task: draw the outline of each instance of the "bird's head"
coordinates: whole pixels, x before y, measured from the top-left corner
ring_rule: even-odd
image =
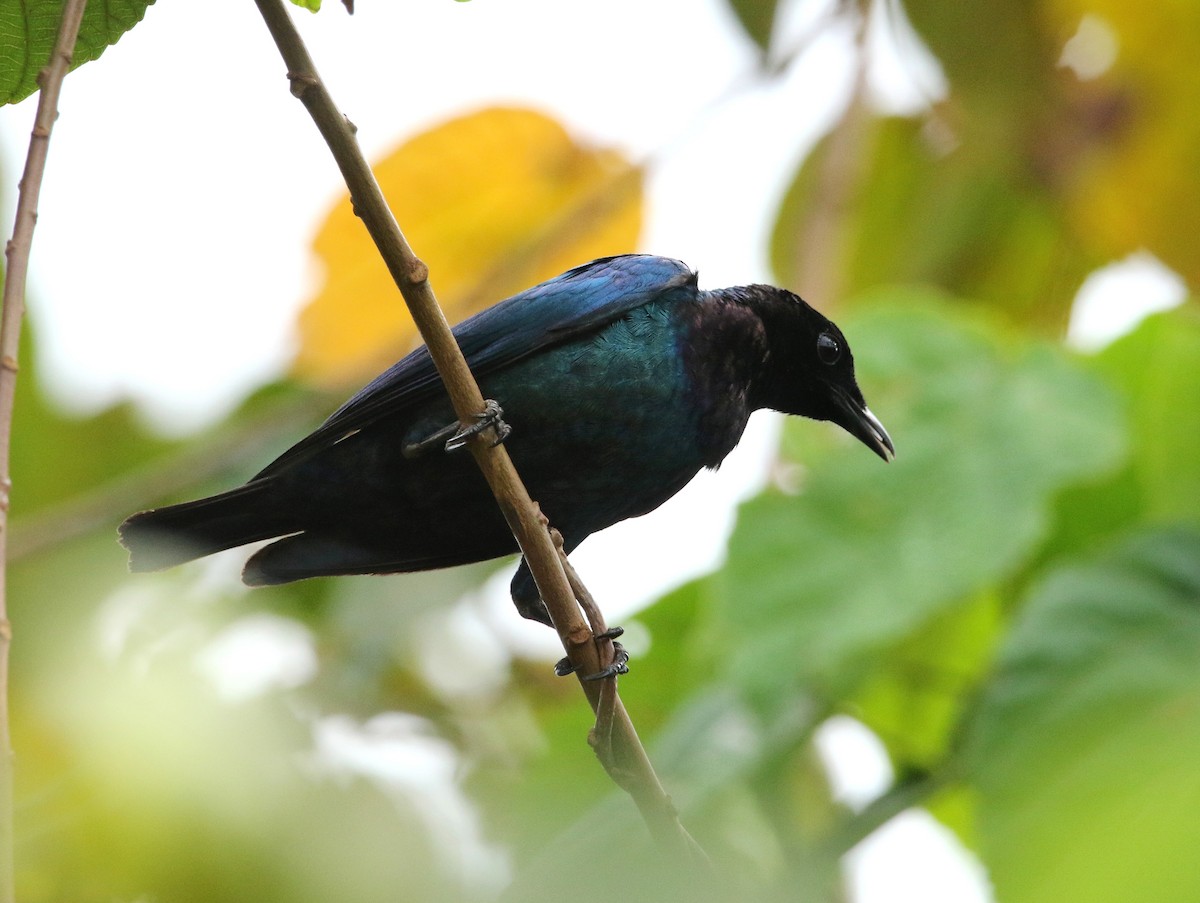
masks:
[[[868,407],[856,382],[853,356],[846,338],[837,326],[793,293],[769,286],[750,286],[746,300],[762,320],[767,346],[767,353],[762,373],[755,387],[756,405],[787,413],[835,423],[857,438],[886,462],[896,455],[894,446],[884,427]]]

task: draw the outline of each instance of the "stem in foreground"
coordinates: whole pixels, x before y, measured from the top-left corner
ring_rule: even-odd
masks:
[[[364,222],[408,306],[461,422],[472,423],[485,402],[428,282],[428,269],[406,242],[355,139],[353,128],[333,103],[281,0],[255,0],[287,67],[293,94],[302,101],[327,143],[347,183],[355,211]],[[472,440],[469,447],[522,551],[577,675],[593,674],[603,667],[591,630],[584,619],[538,507],[529,496],[503,446],[490,447],[491,429]],[[611,774],[615,765],[656,841],[683,860],[704,860],[703,854],[679,821],[677,813],[657,777],[616,690],[615,679],[594,682],[579,681],[594,711],[601,714],[608,750],[597,751],[612,758],[605,765]]]
[[[38,204],[52,128],[58,113],[58,100],[63,80],[68,71],[87,0],[66,0],[54,49],[48,63],[38,76],[41,90],[24,171],[20,182],[13,234],[6,248],[7,265],[0,316],[0,903],[13,903],[15,896],[13,753],[9,728],[8,689],[8,665],[13,630],[7,615],[7,550],[8,516],[11,484],[10,455],[18,352],[25,301],[26,279]]]

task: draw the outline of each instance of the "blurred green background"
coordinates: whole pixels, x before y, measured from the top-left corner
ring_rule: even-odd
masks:
[[[860,85],[815,150],[798,163],[768,234],[773,276],[834,315],[852,340],[865,393],[895,439],[899,458],[886,468],[833,431],[787,422],[768,489],[741,506],[723,567],[658,599],[626,624],[643,645],[620,691],[686,823],[714,861],[715,877],[678,873],[649,842],[631,804],[612,788],[585,744],[590,714],[575,685],[447,614],[496,570],[492,565],[391,580],[345,579],[244,593],[203,565],[134,580],[113,540],[116,522],[135,508],[196,495],[242,480],[344,398],[376,339],[377,313],[351,314],[344,352],[259,388],[226,422],[187,439],[157,437],[124,405],[81,420],[54,409],[39,387],[38,335],[26,331],[16,421],[11,582],[19,895],[22,901],[556,900],[582,886],[585,898],[852,900],[844,857],[896,813],[923,806],[981,860],[998,901],[1200,900],[1200,870],[1192,847],[1200,822],[1200,322],[1195,300],[1147,318],[1119,339],[1084,354],[1066,340],[1081,285],[1100,268],[1136,254],[1154,255],[1193,292],[1200,277],[1200,12],[1190,0],[1136,6],[1111,0],[830,3],[815,28],[855,28],[864,60],[871,29],[911,30],[941,67],[947,90],[914,116],[887,114]],[[497,261],[517,261],[514,290],[588,257],[635,248],[645,200],[638,180],[655,165],[587,156],[554,128],[528,119],[527,145],[479,150],[397,215],[420,253],[463,285],[442,293],[457,314],[494,300]],[[889,756],[893,783],[875,801],[849,806],[836,792],[814,737],[846,715],[870,729]],[[452,192],[470,166],[496,166],[497,153],[528,161],[548,146],[547,162],[508,177],[543,192],[517,222],[481,215],[479,192]],[[730,0],[731,39],[757,44],[760,80],[785,79],[798,49],[779,45],[776,3]],[[317,247],[330,271],[372,266],[369,247]],[[84,34],[96,52],[141,16],[136,3],[125,21],[90,19]],[[399,192],[423,166],[418,137],[391,162]],[[437,650],[452,647],[473,661],[462,680],[437,673]],[[436,234],[437,223],[486,223],[501,235],[492,242],[463,227]],[[468,117],[444,125],[451,145],[481,121]],[[10,65],[3,84],[11,98],[32,88]],[[37,45],[46,36],[33,27],[13,38]]]

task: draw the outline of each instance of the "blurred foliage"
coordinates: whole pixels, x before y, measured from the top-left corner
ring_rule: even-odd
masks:
[[[778,4],[777,0],[730,0],[729,5],[748,35],[764,54],[768,51]]]
[[[575,142],[559,124],[540,113],[522,109],[490,108],[451,120],[414,137],[373,167],[381,187],[405,232],[435,275],[439,301],[452,323],[587,259],[634,250],[642,221],[642,172],[615,151],[589,148]],[[344,385],[365,381],[421,342],[391,277],[346,197],[339,202],[316,235],[315,250],[325,269],[326,283],[300,316],[301,350],[295,366],[301,379]]]
[[[977,788],[980,842],[1001,899],[1044,901],[1074,899],[1188,901],[1200,896],[1200,871],[1191,866],[1190,840],[1200,797],[1200,675],[1195,666],[1200,637],[1200,529],[1179,527],[1171,529],[1141,529],[1077,562],[1056,569],[1028,594],[1019,618],[1001,644],[994,669],[973,712],[967,748],[972,784]]]
[[[3,0],[0,4],[0,103],[15,103],[37,91],[37,74],[47,65],[57,37],[64,0]],[[152,0],[107,0],[102,3],[89,3],[85,10],[73,57],[72,68],[96,59],[125,33],[141,21]]]
[[[1001,345],[982,322],[966,322],[919,291],[890,291],[887,306],[857,307],[844,326],[858,347],[868,348],[858,370],[874,406],[889,412],[889,429],[903,438],[903,449],[888,469],[854,452],[852,437],[815,432],[804,422],[788,423],[784,456],[795,445],[804,470],[796,493],[768,492],[743,507],[723,575],[723,635],[730,639],[739,684],[771,693],[781,680],[796,680],[836,695],[878,663],[879,654],[955,608],[977,588],[991,586],[1011,575],[1046,533],[1056,491],[1112,470],[1123,454],[1122,422],[1115,399],[1102,383],[1043,343]],[[870,566],[845,550],[851,547],[870,549]],[[930,580],[930,562],[936,562],[937,581]]]
[[[829,205],[842,212],[826,242],[837,248],[833,275],[844,296],[881,282],[929,282],[971,302],[985,302],[1024,326],[1034,323],[1056,335],[1063,329],[1073,296],[1085,275],[1099,265],[1141,249],[1148,250],[1194,285],[1200,278],[1192,237],[1200,227],[1200,181],[1194,177],[1200,158],[1200,88],[1186,73],[1200,47],[1200,16],[1191,3],[1166,3],[1149,10],[1090,0],[990,0],[953,4],[927,0],[908,0],[903,8],[942,66],[950,85],[949,96],[919,118],[873,118],[840,166],[856,174],[830,198],[825,174],[828,152],[844,153],[843,145],[828,137],[799,169],[782,206],[772,242],[772,263],[784,283],[803,290],[807,274],[798,272],[803,226],[813,211]],[[1118,48],[1111,67],[1085,80],[1058,62],[1086,12],[1096,24],[1075,55],[1103,55],[1103,38],[1110,33]],[[921,229],[897,228],[903,222],[920,222]]]
[[[387,276],[345,201],[332,212],[316,243],[328,283],[301,320],[302,350],[291,378],[263,390],[213,436],[173,443],[151,436],[125,408],[73,421],[41,399],[35,342],[23,351],[14,461],[14,545],[39,523],[43,539],[12,566],[14,736],[18,752],[19,885],[22,901],[560,899],[568,881],[596,898],[846,900],[840,857],[896,811],[922,804],[980,858],[1005,903],[1196,899],[1200,884],[1189,843],[1200,827],[1200,455],[1200,315],[1194,302],[1153,317],[1091,357],[1064,347],[1065,321],[1085,276],[1140,248],[1174,268],[1195,292],[1200,184],[1200,99],[1190,63],[1200,49],[1200,19],[1187,2],[1134,7],[1107,0],[975,0],[963,3],[881,2],[873,14],[906,15],[945,73],[949,93],[910,118],[876,112],[862,95],[791,175],[768,249],[780,282],[832,286],[850,337],[865,393],[892,431],[900,456],[886,468],[835,429],[787,423],[772,486],[742,507],[723,570],[670,591],[626,626],[646,644],[621,692],[686,823],[714,860],[714,874],[679,874],[658,852],[584,744],[591,717],[576,688],[506,642],[480,595],[498,564],[383,580],[355,577],[246,592],[233,578],[239,556],[131,580],[112,536],[115,523],[136,506],[208,490],[223,469],[244,476],[302,432],[327,402],[310,388],[363,378],[413,343]],[[378,167],[401,223],[429,264],[452,320],[596,254],[632,249],[643,217],[642,170],[611,151],[584,147],[551,120],[527,111],[496,108],[456,119],[412,139]],[[832,715],[854,716],[881,739],[894,769],[894,786],[861,811],[836,801],[814,738]],[[787,5],[730,0],[731,14],[761,50],[771,48]],[[266,615],[269,635],[252,656],[227,654]],[[836,3],[829,23],[855,21],[860,5]],[[290,667],[253,669],[286,651]]]

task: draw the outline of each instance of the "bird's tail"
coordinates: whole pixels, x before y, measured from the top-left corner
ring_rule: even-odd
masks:
[[[273,505],[273,480],[267,477],[212,497],[146,511],[131,516],[118,527],[120,543],[130,552],[130,569],[136,572],[158,570],[251,542],[280,536],[301,529],[294,515],[286,510],[289,506]]]

